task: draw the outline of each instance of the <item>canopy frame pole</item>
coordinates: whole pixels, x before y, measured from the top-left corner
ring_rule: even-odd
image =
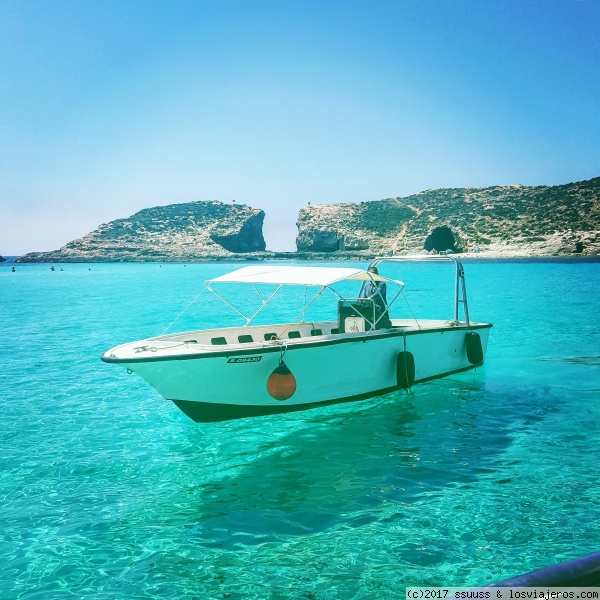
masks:
[[[248,317],[229,302],[209,286],[205,283],[205,287],[222,301],[236,312],[246,320],[246,322],[244,326],[247,326],[250,321]]]
[[[307,309],[314,303],[324,290],[328,288],[329,287],[327,286],[322,286],[321,288],[310,302],[311,303],[305,304],[305,305],[300,312],[291,322],[292,324],[295,323],[298,318],[303,316]],[[305,289],[306,291],[306,286]]]
[[[256,286],[256,284],[252,284],[253,287],[260,299],[263,305],[265,304],[265,302],[261,294],[259,289]]]
[[[280,290],[283,286],[283,284],[279,285],[275,291],[268,297],[266,301],[262,298],[262,296],[259,291],[253,283],[253,286],[257,292],[262,301],[262,305],[247,321],[244,327],[248,326],[253,319],[264,309],[273,298]]]
[[[395,296],[393,297],[392,301],[387,304],[387,307],[388,313],[389,315],[389,310],[399,296],[403,291],[403,287],[397,291]]]
[[[262,305],[252,316],[248,317],[229,302],[222,296],[209,286],[210,285],[205,284],[206,289],[210,291],[222,301],[245,319],[246,323],[242,326],[247,327],[253,319],[264,309],[273,298],[280,290],[284,286],[281,283],[274,292],[265,300],[263,298],[258,289],[253,285],[258,295],[261,300]]]

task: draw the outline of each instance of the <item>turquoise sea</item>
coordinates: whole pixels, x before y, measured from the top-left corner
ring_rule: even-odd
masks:
[[[134,264],[42,265],[0,265],[0,357],[0,598],[133,598],[364,599],[403,598],[406,585],[478,586],[600,550],[600,262],[492,262],[476,261],[465,264],[472,320],[493,322],[485,366],[478,370],[414,387],[414,395],[403,392],[304,412],[211,424],[196,424],[137,377],[99,360],[100,353],[116,344],[161,333],[202,289],[202,281],[243,264]],[[218,319],[215,307],[202,297],[177,322],[172,330],[204,327]],[[420,272],[413,283],[406,277],[406,289],[423,317],[428,313],[421,294],[430,281]]]

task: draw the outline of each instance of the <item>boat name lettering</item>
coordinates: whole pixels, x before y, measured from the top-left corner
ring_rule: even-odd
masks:
[[[227,363],[248,363],[259,362],[262,358],[262,356],[252,356],[250,357],[236,358],[232,358],[228,359]]]

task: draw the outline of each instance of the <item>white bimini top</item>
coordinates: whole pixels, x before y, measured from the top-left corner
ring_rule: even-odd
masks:
[[[404,285],[401,281],[393,280],[358,268],[320,267],[288,266],[275,265],[269,266],[259,265],[261,266],[247,266],[213,279],[204,282],[208,286],[213,283],[239,283],[311,286],[326,287],[345,280],[358,281],[375,281],[390,282],[402,287]]]

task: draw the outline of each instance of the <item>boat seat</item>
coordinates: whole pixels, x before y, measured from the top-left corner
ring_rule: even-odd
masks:
[[[277,334],[273,332],[274,333],[265,333],[264,336],[264,340],[267,341],[272,341],[278,339],[278,338]]]
[[[314,329],[311,331],[311,335],[314,336],[319,336],[323,335],[323,333],[321,329]]]
[[[238,336],[238,342],[241,343],[248,343],[253,342],[253,339],[251,335],[242,335]]]
[[[211,338],[211,344],[214,345],[226,345],[227,343],[227,341],[225,337],[214,337],[216,338]]]
[[[291,339],[299,338],[301,337],[301,333],[298,331],[290,331],[288,334],[288,338]]]

